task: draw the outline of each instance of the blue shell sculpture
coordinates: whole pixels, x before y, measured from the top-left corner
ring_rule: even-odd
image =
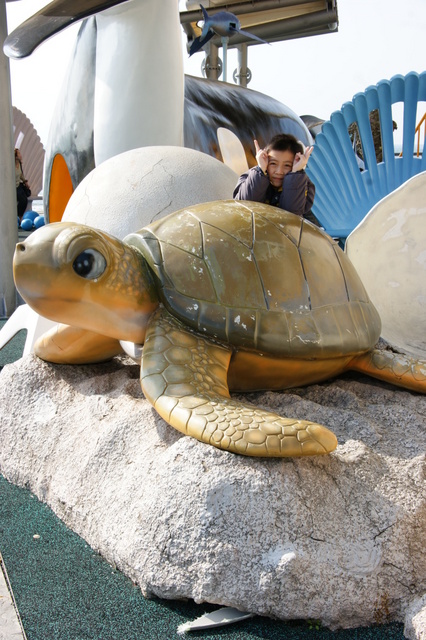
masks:
[[[358,93],[338,111],[332,113],[330,120],[323,124],[321,133],[316,136],[314,152],[310,159],[306,172],[317,187],[313,212],[327,232],[333,237],[345,239],[376,203],[410,178],[426,169],[426,154],[416,157],[414,153],[417,106],[419,101],[426,101],[426,73],[409,72],[406,76],[396,75],[389,80],[381,80],[374,86],[370,86],[362,93]],[[403,102],[402,143],[402,155],[398,155],[395,150],[393,131],[392,104]],[[383,162],[377,162],[369,116],[372,110],[379,110]],[[365,170],[360,169],[348,129],[353,122],[357,124],[362,147]]]

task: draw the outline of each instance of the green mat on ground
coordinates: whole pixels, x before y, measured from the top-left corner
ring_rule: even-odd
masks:
[[[148,601],[130,580],[110,565],[78,536],[64,525],[49,508],[27,490],[13,485],[0,475],[0,547],[28,640],[170,640],[183,637],[177,634],[177,626],[194,619],[206,612],[218,609],[219,605],[153,599]],[[186,634],[190,638],[241,640],[277,639],[302,640],[404,640],[403,624],[395,623],[359,629],[332,631],[318,626],[315,621],[297,621],[283,622],[257,616],[251,619],[209,631],[196,631]],[[21,331],[0,353],[0,367],[21,357],[26,335]]]
[[[197,605],[192,602],[185,602],[145,599],[138,588],[127,578],[108,564],[77,535],[67,528],[51,511],[27,490],[14,486],[0,476],[0,497],[1,501],[0,530],[1,549],[28,640],[111,640],[156,639],[167,640],[179,637],[176,630],[180,624],[201,616],[204,612],[217,609],[219,605]],[[324,628],[317,629],[314,621],[279,622],[263,617],[256,618],[206,632],[190,632],[190,637],[206,639],[225,638],[232,640],[278,639],[299,640],[310,638],[318,640],[384,639],[401,640],[403,636],[403,624],[392,624],[362,629],[333,632]]]
[[[15,361],[21,357],[24,348],[26,336],[26,331],[22,330],[17,333],[15,337],[0,350],[0,368],[6,364],[11,363]],[[0,320],[0,329],[4,324],[6,320]]]

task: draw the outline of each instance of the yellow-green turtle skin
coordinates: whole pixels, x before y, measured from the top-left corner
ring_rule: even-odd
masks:
[[[165,217],[121,241],[90,227],[69,223],[50,224],[34,232],[26,242],[17,244],[14,263],[15,283],[26,302],[41,314],[64,324],[41,338],[34,349],[41,358],[58,363],[98,362],[121,352],[120,341],[144,343],[141,362],[142,390],[161,416],[177,430],[221,449],[245,455],[273,457],[317,455],[331,452],[338,445],[335,436],[326,427],[304,420],[283,417],[230,398],[230,391],[287,388],[321,381],[352,368],[418,392],[426,393],[426,363],[373,349],[380,335],[380,319],[349,259],[329,236],[299,217],[264,204],[250,202],[220,201],[193,206]]]
[[[333,433],[321,425],[304,420],[289,419],[230,398],[227,380],[227,372],[232,352],[210,341],[187,329],[164,309],[160,308],[148,328],[142,361],[141,374],[142,389],[160,415],[180,431],[214,446],[242,455],[281,457],[325,454],[336,448],[337,440]]]

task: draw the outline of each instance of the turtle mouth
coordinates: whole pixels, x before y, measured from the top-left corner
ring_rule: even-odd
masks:
[[[37,257],[36,252],[32,250],[24,242],[20,242],[16,246],[13,262],[13,273],[16,286],[19,292],[26,301],[35,297],[40,297],[47,294],[46,287],[46,278],[49,278],[49,268],[47,264],[44,264],[40,256]]]

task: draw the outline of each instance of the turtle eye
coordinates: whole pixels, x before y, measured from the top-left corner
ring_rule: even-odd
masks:
[[[105,271],[106,265],[106,261],[103,255],[99,252],[93,249],[88,249],[77,256],[73,263],[73,268],[77,275],[90,280],[96,279]]]

